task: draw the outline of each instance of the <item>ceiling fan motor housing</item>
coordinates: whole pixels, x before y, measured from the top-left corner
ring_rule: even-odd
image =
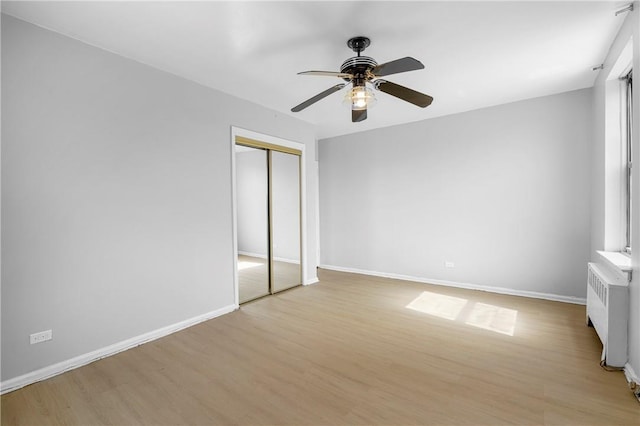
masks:
[[[356,57],[351,57],[344,61],[340,69],[340,73],[345,73],[353,75],[353,81],[362,80],[367,80],[367,71],[368,71],[374,68],[378,65],[376,61],[373,58],[365,56],[358,56]],[[351,81],[351,79],[347,78],[342,78],[346,81]]]

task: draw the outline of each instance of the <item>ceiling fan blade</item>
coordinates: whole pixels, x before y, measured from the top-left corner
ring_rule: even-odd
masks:
[[[367,111],[368,110],[365,109],[361,110],[352,110],[352,122],[360,122],[366,120],[367,116]]]
[[[346,86],[346,83],[342,83],[334,86],[322,92],[307,100],[296,106],[291,109],[292,112],[298,112],[306,108],[322,99],[335,92],[338,91]]]
[[[419,61],[411,57],[406,57],[378,65],[370,71],[374,76],[385,76],[393,74],[416,70],[424,69],[424,65]]]
[[[384,80],[377,80],[373,82],[375,88],[381,91],[413,104],[423,108],[427,107],[432,103],[433,99],[431,96],[421,93],[397,84]]]
[[[302,71],[304,72],[299,72],[298,75],[305,75],[326,76],[330,76],[342,78],[347,78],[351,79],[353,77],[351,74],[338,72],[326,71]]]

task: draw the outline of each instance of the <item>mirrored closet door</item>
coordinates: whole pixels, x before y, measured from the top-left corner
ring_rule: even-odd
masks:
[[[268,151],[245,146],[236,145],[236,184],[237,218],[237,235],[238,247],[237,260],[240,303],[270,294],[269,277],[270,273],[268,260],[269,248],[268,223]]]
[[[271,173],[272,177],[271,188],[271,217],[273,256],[272,288],[274,292],[284,290],[300,284],[301,269],[300,254],[300,177],[299,156],[287,153],[271,151]]]
[[[235,145],[236,173],[238,271],[239,302],[244,303],[258,298],[294,287],[301,284],[301,199],[300,195],[301,169],[301,152],[297,150],[278,146],[237,136]]]

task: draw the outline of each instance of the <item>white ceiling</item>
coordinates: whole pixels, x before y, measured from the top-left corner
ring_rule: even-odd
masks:
[[[615,17],[613,12],[629,3],[624,1],[525,2],[521,1],[473,2],[392,1],[276,2],[147,2],[3,2],[3,12],[152,66],[315,124],[320,138],[393,125],[592,86],[597,73],[590,68],[601,63],[626,14]],[[346,45],[348,38],[358,35],[368,36],[373,43],[364,53],[381,63],[411,55],[425,64],[426,69],[391,76],[386,79],[433,96],[435,100],[428,108],[422,109],[377,91],[378,102],[364,122],[352,124],[349,109],[342,105],[343,92],[336,93],[299,113],[290,113],[291,107],[342,81],[334,77],[297,76],[297,72],[305,70],[338,70],[343,61],[354,54]]]

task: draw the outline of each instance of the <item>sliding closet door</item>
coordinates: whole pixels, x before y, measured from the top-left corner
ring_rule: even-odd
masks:
[[[269,278],[268,201],[268,150],[236,145],[236,185],[237,209],[238,272],[239,302],[241,303],[270,294]]]
[[[301,251],[301,150],[299,150],[236,136],[235,145],[237,216],[238,278],[239,303],[243,303],[297,286],[302,284]]]
[[[300,228],[300,156],[283,152],[271,151],[270,171],[271,175],[271,213],[272,257],[272,292],[278,292],[301,284],[301,270],[300,253],[301,249]]]

